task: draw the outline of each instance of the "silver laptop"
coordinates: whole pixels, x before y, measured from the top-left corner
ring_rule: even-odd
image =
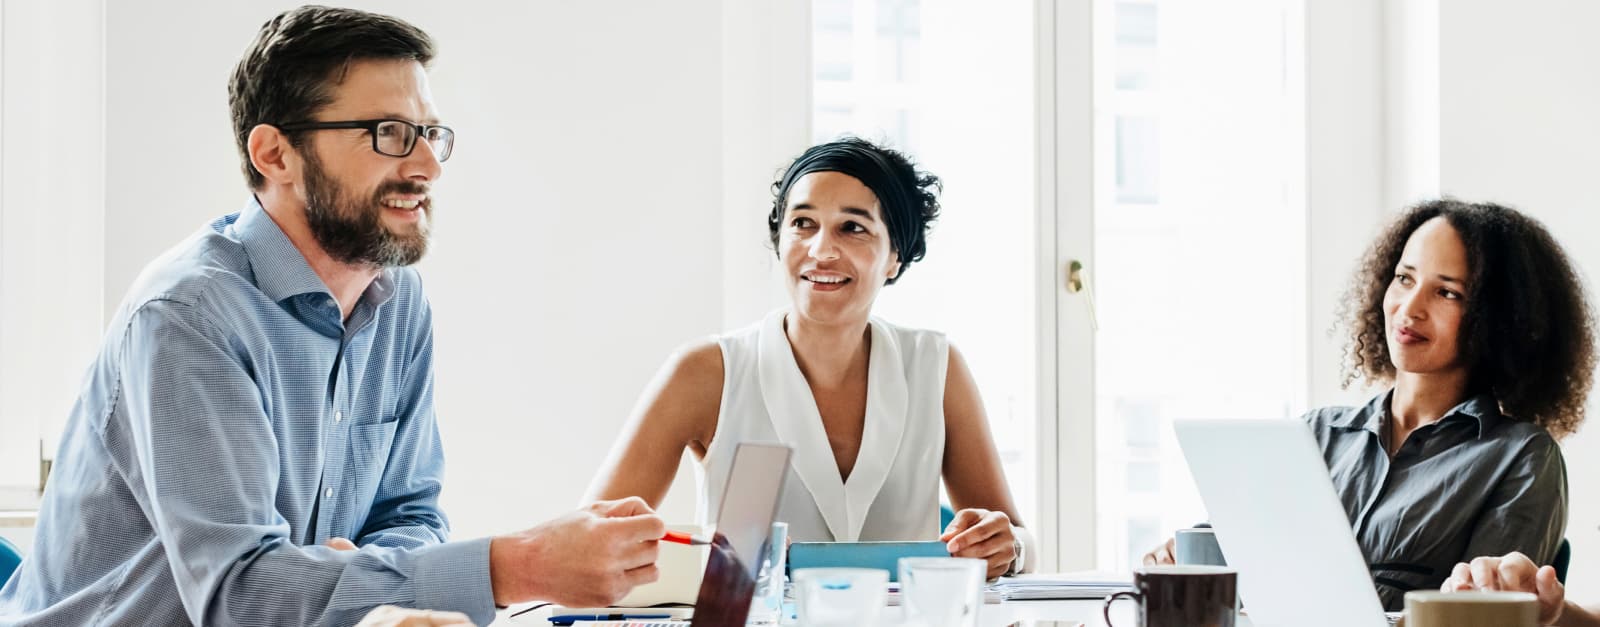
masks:
[[[1386,627],[1390,622],[1377,595],[1370,572],[1331,481],[1329,471],[1308,425],[1298,420],[1175,420],[1175,432],[1228,564],[1237,570],[1241,601],[1255,627]]]
[[[663,627],[742,627],[746,624],[757,578],[765,555],[792,453],[791,447],[775,444],[740,443],[736,449],[718,514],[706,568],[691,619],[612,621],[575,621],[572,626]],[[636,614],[648,614],[649,610],[631,610]]]

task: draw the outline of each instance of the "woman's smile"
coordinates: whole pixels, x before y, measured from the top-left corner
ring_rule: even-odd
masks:
[[[808,284],[813,291],[828,292],[840,290],[853,281],[853,279],[841,273],[822,270],[813,270],[800,273],[800,278]]]

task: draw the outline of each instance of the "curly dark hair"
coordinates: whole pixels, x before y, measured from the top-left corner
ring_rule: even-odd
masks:
[[[1352,281],[1340,315],[1350,332],[1345,351],[1345,386],[1359,379],[1374,383],[1391,383],[1397,373],[1389,355],[1382,303],[1407,242],[1414,231],[1433,218],[1442,217],[1457,231],[1467,251],[1469,291],[1460,330],[1461,359],[1469,371],[1469,394],[1491,393],[1509,418],[1536,423],[1558,439],[1574,433],[1585,418],[1585,402],[1595,365],[1593,317],[1579,275],[1559,244],[1540,222],[1512,209],[1489,203],[1469,203],[1447,198],[1414,205],[1392,222],[1366,253]]]
[[[877,196],[892,248],[898,257],[900,266],[895,276],[888,279],[885,284],[894,284],[911,265],[925,256],[927,234],[940,211],[938,195],[943,189],[939,178],[918,168],[908,155],[854,136],[811,147],[793,161],[772,185],[773,201],[768,218],[770,240],[776,253],[789,190],[802,176],[815,172],[830,171],[843,173],[859,180]]]

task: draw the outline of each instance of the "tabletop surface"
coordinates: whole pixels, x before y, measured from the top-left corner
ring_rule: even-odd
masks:
[[[1049,601],[1017,601],[984,605],[979,614],[979,627],[1004,627],[1018,623],[1025,625],[1049,625],[1053,623],[1065,627],[1079,622],[1088,627],[1105,627],[1106,623],[1102,617],[1102,600],[1053,600]],[[540,609],[511,619],[510,614],[517,612],[520,608],[514,607],[500,613],[493,626],[500,627],[548,626],[549,610]],[[1118,627],[1137,627],[1133,602],[1121,601],[1114,605],[1111,614],[1113,623]],[[894,626],[901,610],[897,607],[885,608],[885,625]],[[1251,627],[1247,617],[1240,616],[1237,627]]]

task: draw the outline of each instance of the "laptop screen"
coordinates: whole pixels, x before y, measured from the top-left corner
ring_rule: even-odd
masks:
[[[736,450],[717,519],[707,566],[697,598],[691,624],[695,627],[741,627],[746,624],[756,580],[763,561],[792,452],[789,447],[775,444],[740,443]]]

